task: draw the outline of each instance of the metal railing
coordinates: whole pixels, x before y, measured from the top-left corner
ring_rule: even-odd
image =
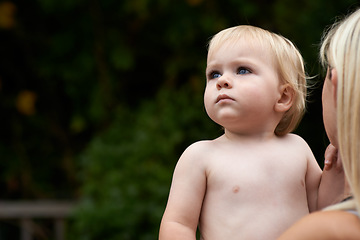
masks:
[[[66,240],[65,231],[65,219],[71,216],[72,210],[74,209],[75,203],[74,202],[52,201],[0,201],[0,219],[18,219],[20,222],[20,226],[21,230],[20,237],[21,240],[31,240],[33,236],[34,232],[34,226],[33,219],[44,218],[53,219],[54,223],[54,238],[57,240]]]

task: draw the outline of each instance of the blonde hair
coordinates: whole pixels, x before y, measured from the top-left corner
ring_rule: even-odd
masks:
[[[293,92],[293,103],[291,107],[283,116],[275,130],[275,134],[281,136],[293,131],[298,125],[304,114],[305,110],[306,88],[306,74],[305,74],[303,58],[298,50],[291,41],[282,36],[257,27],[246,25],[235,26],[221,31],[210,40],[208,53],[209,55],[226,42],[235,42],[240,38],[245,38],[250,40],[248,41],[255,41],[265,48],[269,50],[271,54],[274,58],[281,84],[288,84]]]
[[[342,159],[344,170],[352,192],[358,213],[360,209],[360,44],[360,10],[357,11],[349,15],[343,20],[335,23],[329,31],[325,33],[320,51],[321,62],[326,66],[330,66],[336,69],[338,78],[337,85],[337,132],[340,155]]]
[[[320,58],[324,66],[329,66],[336,69],[338,78],[337,85],[337,134],[340,154],[342,158],[345,174],[349,183],[354,199],[357,211],[360,211],[360,118],[360,28],[360,10],[349,15],[343,20],[335,23],[329,31],[325,33],[320,50]],[[338,209],[345,209],[340,204]]]

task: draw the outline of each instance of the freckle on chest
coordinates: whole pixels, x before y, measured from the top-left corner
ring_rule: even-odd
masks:
[[[233,194],[234,193],[238,193],[240,189],[241,188],[237,185],[235,185],[232,189]]]

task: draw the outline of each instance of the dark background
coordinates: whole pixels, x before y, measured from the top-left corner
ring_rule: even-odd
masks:
[[[316,84],[309,97],[308,110],[296,133],[300,135],[308,142],[321,166],[323,161],[323,153],[328,142],[323,128],[321,113],[321,90],[324,74],[318,62],[318,50],[323,30],[336,20],[359,6],[358,1],[346,0],[276,0],[176,0],[64,0],[60,1],[42,0],[0,1],[0,200],[29,200],[44,199],[75,200],[80,203],[73,218],[69,232],[73,239],[156,239],[159,224],[166,202],[173,169],[182,151],[192,142],[217,137],[222,133],[221,128],[212,123],[204,111],[202,96],[205,84],[205,69],[208,39],[220,30],[240,24],[251,24],[282,34],[296,44],[305,59],[307,72]]]

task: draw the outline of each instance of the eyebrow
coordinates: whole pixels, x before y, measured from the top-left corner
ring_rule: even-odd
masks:
[[[238,57],[240,58],[233,59],[230,63],[230,65],[235,65],[240,64],[249,65],[253,66],[257,64],[252,60],[248,58],[242,57]],[[217,68],[217,67],[222,65],[222,63],[217,61],[213,61],[208,64],[207,65],[206,70],[208,70],[210,68]]]

